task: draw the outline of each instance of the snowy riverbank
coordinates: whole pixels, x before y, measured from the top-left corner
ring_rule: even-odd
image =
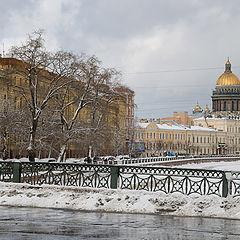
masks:
[[[82,210],[114,212],[131,213],[145,213],[169,215],[188,216],[194,216],[217,217],[240,219],[240,198],[234,198],[230,197],[226,198],[222,198],[215,196],[186,196],[179,194],[171,194],[167,195],[160,193],[156,193],[143,191],[121,190],[93,189],[88,188],[68,187],[54,186],[50,185],[34,186],[26,184],[4,183],[0,182],[0,205],[35,207],[52,208],[58,208]]]

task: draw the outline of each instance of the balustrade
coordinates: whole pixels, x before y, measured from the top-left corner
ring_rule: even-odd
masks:
[[[105,165],[83,164],[54,163],[20,162],[10,162],[0,161],[0,181],[7,182],[13,182],[26,183],[34,185],[49,184],[67,186],[72,186],[98,188],[140,190],[169,193],[179,193],[187,195],[195,194],[198,195],[215,195],[225,197],[228,195],[236,196],[240,196],[240,172],[228,172],[213,170],[187,169],[177,168],[155,167],[149,167],[122,165]]]

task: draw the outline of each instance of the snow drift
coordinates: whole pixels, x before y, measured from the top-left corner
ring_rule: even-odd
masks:
[[[184,216],[193,216],[216,217],[240,219],[240,198],[235,198],[231,197],[223,198],[216,196],[187,196],[180,194],[167,194],[153,192],[126,190],[99,189],[59,186],[48,185],[34,186],[26,184],[6,183],[1,182],[0,185],[0,205],[33,207],[52,208],[59,208],[79,210],[102,211],[110,212],[156,214]]]

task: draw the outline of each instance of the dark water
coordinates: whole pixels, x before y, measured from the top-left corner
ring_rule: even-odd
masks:
[[[167,240],[171,239],[178,240],[185,240],[189,239],[194,240],[202,240],[222,239],[240,240],[240,221],[236,220],[217,219],[205,218],[179,217],[152,215],[128,214],[104,213],[47,209],[33,208],[0,207],[0,239],[27,240],[58,240],[67,239],[65,240],[76,239],[156,239]]]

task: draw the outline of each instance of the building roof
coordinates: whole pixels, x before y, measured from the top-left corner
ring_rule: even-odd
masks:
[[[172,125],[164,124],[159,124],[148,122],[150,123],[138,123],[137,126],[139,126],[141,128],[145,129],[152,124],[157,127],[158,130],[163,130],[176,131],[174,130],[183,131],[215,131],[219,131],[213,128],[209,128],[198,126],[188,126],[177,124],[176,123]]]
[[[139,123],[141,122],[137,123],[137,127],[144,128],[145,128],[151,123]]]

